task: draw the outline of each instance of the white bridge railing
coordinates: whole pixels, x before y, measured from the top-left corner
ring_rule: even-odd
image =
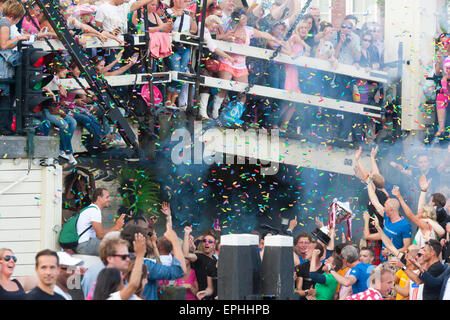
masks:
[[[321,107],[364,115],[369,117],[380,118],[381,108],[376,106],[329,98],[304,93],[300,93],[258,85],[254,85],[250,90],[249,94]],[[280,54],[273,60],[276,62],[305,67],[310,69],[333,73],[385,84],[389,82],[389,77],[386,72],[378,71],[366,71],[350,65],[338,64],[337,69],[332,69],[329,61],[307,57],[298,57],[294,59],[284,54]],[[192,83],[196,83],[196,75],[171,71],[161,73],[125,75],[105,77],[111,86],[123,86],[149,83],[149,77],[153,77],[152,81],[156,83],[165,82],[176,80]],[[273,50],[235,44],[216,40],[218,47],[225,51],[261,59],[268,59],[273,55]],[[201,76],[200,85],[210,87],[240,92],[246,88],[247,84],[218,78]],[[120,45],[112,39],[102,43],[96,37],[87,39],[86,48],[116,48]],[[195,46],[199,44],[199,37],[175,32],[172,40]],[[80,88],[79,84],[74,79],[61,79],[62,84],[68,88]],[[44,41],[36,41],[33,46],[50,52],[51,47]],[[144,35],[133,35],[133,45],[145,45]],[[49,40],[55,50],[65,50],[63,44],[58,40]],[[86,80],[80,79],[83,86],[88,87]],[[52,88],[53,90],[57,90],[56,86]]]

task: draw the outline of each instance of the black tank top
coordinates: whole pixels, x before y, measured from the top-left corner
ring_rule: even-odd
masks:
[[[11,281],[14,281],[17,285],[20,288],[16,291],[6,291],[0,284],[0,300],[25,300],[26,296],[26,294],[22,286],[18,280],[14,279]]]
[[[149,20],[149,27],[156,27],[158,26],[158,22],[156,14],[153,12],[152,12],[155,19],[156,23],[152,23],[150,19]]]

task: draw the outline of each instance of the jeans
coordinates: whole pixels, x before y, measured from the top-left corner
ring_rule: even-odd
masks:
[[[270,87],[278,89],[284,89],[286,75],[284,67],[284,64],[274,63],[273,62],[269,64],[268,71],[268,82]]]
[[[271,62],[267,68],[268,76],[268,83],[270,87],[277,89],[284,89],[286,76],[285,69],[283,64],[275,63]],[[279,122],[279,111],[281,107],[283,100],[277,99],[270,99],[271,103],[269,105],[269,111],[268,120],[270,124],[275,124]]]
[[[78,123],[85,127],[92,135],[93,138],[95,142],[99,144],[106,134],[102,126],[94,116],[83,111],[75,109],[70,114],[76,121]]]
[[[188,72],[188,65],[190,60],[191,48],[187,46],[178,46],[176,51],[172,55],[168,57],[168,61],[169,65],[171,71]],[[173,80],[168,86],[168,91],[172,92],[181,93],[181,85]]]
[[[59,128],[60,144],[60,151],[63,151],[68,154],[72,154],[73,152],[71,141],[73,135],[75,131],[77,123],[73,117],[66,115],[65,118],[59,117],[61,116],[51,114],[48,109],[44,109],[45,117],[49,122]]]

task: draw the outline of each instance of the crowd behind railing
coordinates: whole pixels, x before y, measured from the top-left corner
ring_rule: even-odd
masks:
[[[338,64],[346,64],[369,70],[379,70],[383,64],[384,45],[381,26],[375,22],[365,23],[359,30],[357,17],[348,15],[338,27],[320,19],[320,9],[310,7],[293,29],[290,39],[285,38],[301,11],[298,1],[275,1],[269,8],[264,4],[242,2],[242,6],[236,8],[233,0],[207,0],[204,36],[206,42],[201,61],[201,75],[242,82],[340,100],[383,106],[383,87],[378,83],[333,73]],[[145,72],[142,61],[150,59],[150,71],[177,71],[195,74],[196,62],[194,49],[190,45],[172,41],[170,34],[174,32],[200,35],[202,8],[196,1],[174,0],[167,4],[159,0],[143,0],[126,2],[122,0],[100,1],[60,1],[58,8],[76,42],[85,47],[90,37],[103,41],[114,40],[119,48],[84,48],[84,53],[89,57],[99,73],[106,76]],[[200,86],[198,115],[202,120],[217,119],[222,115],[230,125],[246,123],[267,128],[278,128],[283,132],[287,130],[308,135],[325,135],[360,142],[381,127],[379,121],[360,115],[313,106],[271,98],[256,99],[251,96]],[[48,66],[55,76],[52,86],[58,86],[58,91],[46,90],[54,97],[55,103],[35,112],[35,126],[37,134],[47,135],[51,125],[58,127],[61,140],[61,156],[75,165],[71,141],[77,122],[90,132],[88,145],[100,149],[121,140],[117,133],[100,113],[96,104],[95,94],[89,90],[64,88],[59,79],[83,77],[73,61],[63,51]],[[4,31],[0,36],[1,52],[14,50],[18,41],[56,39],[56,33],[37,4],[30,0],[21,5],[18,1],[8,1],[0,3],[3,9],[2,27]],[[329,72],[312,70],[305,67],[262,60],[224,51],[217,47],[216,40],[276,50],[281,45],[281,52],[293,58],[301,56],[319,58],[330,62]],[[154,85],[155,103],[183,111],[195,98],[187,83],[173,81],[165,85]],[[143,34],[146,29],[149,36],[147,52],[128,44],[127,34]],[[139,103],[127,87],[117,88],[119,97],[132,108]],[[3,60],[3,78],[11,77],[11,67]],[[142,7],[147,9],[148,21],[144,20]],[[3,85],[3,94],[9,94],[9,85]],[[229,111],[237,105],[237,112]]]
[[[340,63],[368,71],[382,69],[384,65],[384,44],[381,25],[376,22],[367,22],[358,29],[359,19],[352,15],[345,16],[339,27],[321,19],[319,8],[310,7],[300,21],[296,21],[301,11],[298,1],[274,1],[272,5],[243,2],[237,9],[233,0],[208,0],[207,4],[204,33],[206,43],[201,60],[200,75],[247,83],[344,101],[375,105],[383,109],[386,105],[384,87],[379,83],[332,72]],[[150,71],[174,71],[196,73],[195,49],[190,45],[172,41],[171,32],[200,35],[203,8],[196,1],[178,0],[166,4],[160,0],[145,0],[126,2],[122,0],[106,1],[79,1],[74,3],[61,0],[58,7],[76,41],[84,48],[91,37],[103,42],[110,40],[117,42],[118,48],[87,48],[83,51],[91,60],[99,74],[109,76],[148,71],[143,65],[144,60],[150,61]],[[313,106],[281,99],[258,97],[200,86],[198,102],[188,83],[172,81],[167,84],[156,84],[153,88],[154,104],[185,111],[192,102],[198,103],[198,117],[203,120],[222,118],[227,125],[240,125],[244,123],[266,128],[278,128],[283,132],[295,132],[310,136],[314,135],[347,140],[351,142],[373,142],[374,137],[384,125],[385,115],[382,109],[381,120],[343,110],[327,109],[327,105]],[[34,110],[36,134],[47,135],[52,124],[58,128],[61,140],[60,155],[72,164],[76,163],[72,150],[71,141],[77,122],[91,133],[84,142],[90,151],[103,149],[110,145],[124,143],[99,110],[94,92],[86,89],[66,89],[59,80],[66,78],[84,78],[74,62],[63,51],[47,67],[55,76],[51,85],[59,87],[58,91],[45,90],[54,97],[54,103]],[[6,57],[0,64],[2,78],[12,78],[14,71],[7,57],[16,48],[18,41],[41,40],[56,38],[56,33],[37,4],[30,0],[21,5],[18,1],[0,2],[4,12],[2,20],[3,32],[0,36],[2,56]],[[268,61],[221,50],[217,45],[217,40],[275,50],[281,48],[282,53],[294,59],[301,56],[327,60],[330,64],[329,71],[313,70],[304,66]],[[445,133],[446,107],[448,102],[447,81],[450,62],[447,58],[448,36],[444,33],[437,41],[437,55],[436,74],[442,76],[440,92],[437,96],[436,109],[438,126],[436,137]],[[118,96],[131,110],[144,103],[135,93],[137,88],[117,88]],[[146,33],[150,36],[146,51],[128,44],[127,35]],[[2,129],[10,127],[11,117],[1,115]],[[10,93],[10,84],[0,84],[4,97]],[[150,90],[140,92],[148,107]],[[286,40],[287,31],[292,31],[290,38]],[[142,16],[147,12],[147,20]]]

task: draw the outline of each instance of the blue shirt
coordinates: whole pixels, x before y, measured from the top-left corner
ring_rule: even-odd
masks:
[[[81,283],[82,290],[85,298],[87,297],[92,287],[96,281],[99,273],[105,268],[104,264],[102,262],[96,263],[98,264],[93,265],[87,269],[83,276]]]
[[[386,235],[392,242],[395,248],[399,249],[404,246],[403,239],[407,239],[412,237],[411,226],[406,219],[402,218],[402,219],[394,223],[392,223],[390,219],[384,213],[384,224],[383,231]],[[382,262],[387,260],[383,260],[383,256],[381,254],[380,259]],[[383,243],[382,248],[385,247]]]
[[[375,266],[373,265],[360,262],[359,264],[352,268],[349,275],[353,275],[357,280],[352,286],[353,294],[357,293],[362,292],[368,289],[368,283],[369,277]]]
[[[179,261],[175,258],[173,258],[172,266],[166,266],[158,264],[153,261],[149,259],[144,259],[144,263],[148,270],[148,281],[143,291],[143,296],[148,300],[158,300],[157,292],[158,286],[158,280],[173,280],[184,277],[184,273]]]

